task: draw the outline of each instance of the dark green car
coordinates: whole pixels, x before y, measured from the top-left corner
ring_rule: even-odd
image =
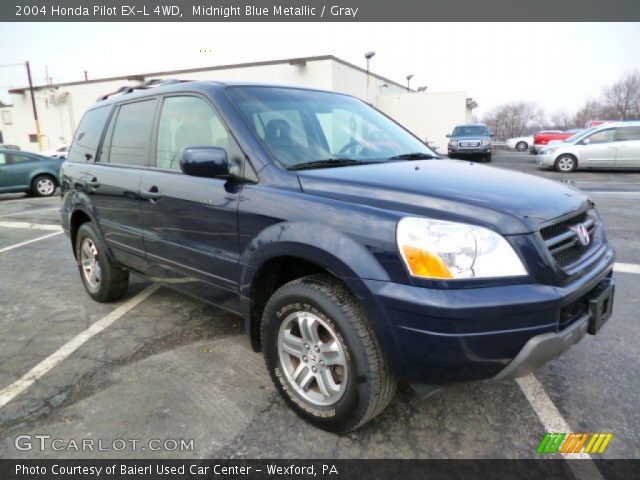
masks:
[[[54,195],[59,184],[59,171],[64,159],[43,156],[23,151],[4,149],[0,149],[0,193],[19,192],[24,192],[43,197]]]

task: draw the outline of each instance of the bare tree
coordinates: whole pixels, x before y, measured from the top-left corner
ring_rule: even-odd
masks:
[[[484,122],[495,135],[497,139],[504,140],[530,133],[538,128],[541,122],[542,113],[535,103],[529,102],[511,102],[506,104],[500,105],[494,108],[484,116]]]
[[[608,119],[608,113],[606,108],[602,102],[595,100],[587,100],[583,106],[574,114],[574,124],[579,127],[585,127],[589,121],[599,119]]]
[[[606,106],[610,108],[616,120],[625,120],[640,118],[640,71],[635,71],[626,74],[623,78],[605,90],[603,95]]]
[[[551,129],[568,130],[576,127],[575,119],[570,114],[565,111],[560,111],[551,115],[547,127]]]

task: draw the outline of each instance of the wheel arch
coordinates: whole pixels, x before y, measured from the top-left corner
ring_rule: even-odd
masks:
[[[252,346],[257,352],[261,348],[259,336],[260,324],[264,307],[269,298],[275,290],[291,280],[315,273],[326,273],[346,285],[351,292],[362,300],[346,283],[344,279],[366,279],[389,280],[389,276],[372,254],[364,247],[345,235],[329,227],[318,225],[285,223],[269,227],[251,242],[243,256],[244,263],[241,276],[241,296],[245,328],[251,339]]]

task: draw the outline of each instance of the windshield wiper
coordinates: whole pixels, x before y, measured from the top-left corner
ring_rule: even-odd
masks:
[[[353,165],[360,165],[374,163],[378,162],[362,161],[345,158],[331,158],[329,159],[320,160],[309,162],[304,162],[292,165],[286,168],[289,170],[299,170],[319,168],[328,167],[335,167]]]
[[[412,160],[433,159],[437,159],[441,158],[440,156],[419,152],[410,153],[393,156],[388,158],[391,160]]]

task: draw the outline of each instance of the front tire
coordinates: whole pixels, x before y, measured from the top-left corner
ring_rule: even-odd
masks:
[[[57,188],[57,182],[52,176],[48,175],[38,175],[32,182],[31,192],[34,196],[43,197],[47,197],[52,196],[56,192]]]
[[[129,272],[115,264],[106,253],[106,246],[92,224],[88,222],[81,225],[76,236],[76,256],[80,275],[87,293],[95,300],[99,302],[108,302],[122,297],[128,289],[129,277]]]
[[[329,275],[312,275],[287,283],[275,292],[265,308],[262,320],[261,335],[266,365],[277,389],[288,404],[297,414],[317,427],[330,431],[342,433],[356,429],[383,411],[395,393],[396,383],[371,323],[362,308],[347,288]]]
[[[516,144],[516,150],[520,152],[524,152],[528,150],[529,147],[527,143],[523,141],[521,141]]]
[[[492,154],[487,154],[489,155],[485,155],[484,160],[485,162],[490,163],[492,160]]]
[[[574,156],[570,155],[560,155],[556,160],[554,166],[555,170],[562,173],[569,173],[574,172],[577,168],[577,160]]]

